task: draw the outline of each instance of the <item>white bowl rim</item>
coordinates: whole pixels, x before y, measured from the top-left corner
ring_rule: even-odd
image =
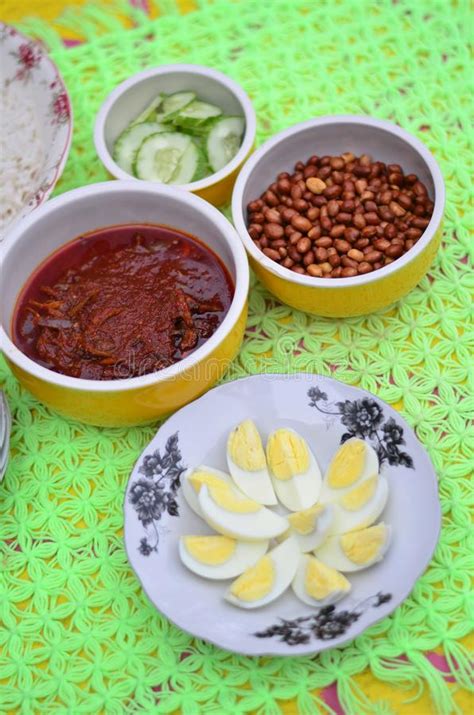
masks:
[[[113,380],[92,380],[67,376],[44,367],[28,357],[15,345],[0,324],[0,348],[13,363],[28,373],[48,383],[73,390],[93,392],[122,392],[152,385],[180,376],[182,373],[205,360],[233,329],[247,301],[249,285],[249,267],[245,250],[233,226],[220,211],[200,197],[173,186],[141,181],[110,181],[85,186],[64,193],[47,202],[26,217],[14,227],[0,246],[0,265],[2,264],[9,249],[31,226],[47,214],[62,210],[78,199],[91,196],[98,197],[115,193],[146,193],[168,197],[180,200],[185,208],[190,207],[205,215],[217,228],[223,236],[235,262],[235,291],[230,307],[222,322],[212,336],[188,356],[167,368],[140,376]]]
[[[327,115],[296,124],[278,133],[264,143],[255,151],[242,168],[235,183],[232,198],[232,216],[235,227],[249,254],[268,271],[281,278],[297,285],[319,288],[339,289],[373,283],[402,269],[419,255],[431,240],[441,223],[445,204],[445,186],[442,174],[438,164],[433,155],[421,141],[394,123],[363,115]],[[433,213],[428,225],[419,241],[405,254],[387,266],[367,274],[337,279],[327,279],[297,274],[270,259],[255,245],[249,235],[242,209],[242,198],[249,175],[263,157],[288,138],[308,128],[315,128],[330,124],[357,124],[381,129],[398,137],[411,146],[424,160],[432,177],[435,192]]]
[[[176,63],[161,66],[143,71],[133,75],[121,83],[108,95],[98,112],[94,128],[94,141],[97,153],[104,166],[112,175],[121,180],[144,181],[124,171],[113,159],[107,147],[104,135],[105,123],[117,100],[132,87],[152,77],[157,77],[176,72],[185,72],[212,79],[220,83],[236,97],[242,108],[245,120],[245,130],[242,143],[237,153],[228,164],[218,171],[198,181],[177,185],[180,189],[188,191],[196,191],[205,189],[216,184],[236,170],[251,151],[255,140],[256,130],[256,115],[250,98],[240,85],[226,75],[210,67],[192,64]]]
[[[11,226],[7,225],[5,233],[17,223],[30,213],[42,205],[49,197],[54,190],[58,182],[61,177],[68,159],[73,137],[74,123],[74,111],[69,92],[63,77],[57,65],[51,57],[45,44],[33,37],[26,35],[12,25],[4,22],[0,21],[0,26],[14,31],[14,36],[18,36],[28,44],[33,44],[41,51],[42,59],[49,63],[57,77],[67,98],[69,111],[67,137],[60,151],[58,151],[59,161],[57,162],[55,175],[42,194],[40,202],[38,204],[30,206],[26,204],[16,217],[12,221]]]

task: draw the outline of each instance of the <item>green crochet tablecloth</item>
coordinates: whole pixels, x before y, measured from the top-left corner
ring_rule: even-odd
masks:
[[[393,712],[387,704],[370,700],[357,683],[357,675],[368,668],[389,687],[426,689],[431,693],[434,713],[461,712],[445,679],[423,653],[439,647],[459,688],[472,688],[467,647],[473,621],[468,578],[474,564],[470,520],[473,435],[468,422],[473,413],[470,366],[472,267],[470,171],[472,89],[467,42],[470,20],[468,3],[442,0],[395,1],[215,0],[182,17],[170,1],[157,21],[121,4],[119,9],[136,23],[132,30],[108,10],[90,6],[64,21],[87,36],[88,43],[66,50],[54,31],[38,22],[23,23],[22,28],[45,39],[70,91],[75,117],[74,143],[58,192],[108,178],[93,149],[92,130],[95,115],[106,94],[119,82],[143,68],[179,61],[206,64],[226,72],[243,85],[253,99],[258,118],[258,142],[287,126],[320,114],[363,113],[393,120],[425,141],[439,161],[446,180],[448,195],[443,243],[429,275],[398,305],[367,317],[336,320],[314,318],[277,303],[254,279],[245,344],[225,380],[261,371],[300,370],[326,374],[370,390],[402,412],[428,450],[438,473],[443,515],[441,539],[431,565],[401,608],[348,645],[317,657],[251,659],[234,655],[192,638],[175,628],[149,604],[128,564],[122,543],[122,496],[132,465],[157,428],[99,429],[61,419],[24,392],[0,359],[0,375],[14,414],[11,462],[0,492],[0,711],[28,713],[221,713],[278,715],[285,701],[294,700],[298,714],[332,712],[317,693],[337,679],[339,700],[348,714]]]

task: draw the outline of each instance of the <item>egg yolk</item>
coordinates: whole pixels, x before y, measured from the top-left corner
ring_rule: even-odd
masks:
[[[325,508],[321,505],[316,505],[309,508],[289,515],[288,520],[293,529],[301,535],[307,535],[313,532],[315,527],[316,521],[318,517]]]
[[[191,475],[188,479],[189,482],[193,487],[197,494],[203,485],[204,484],[208,486],[219,486],[223,485],[227,486],[225,482],[219,477],[211,473],[198,470]]]
[[[224,563],[234,554],[237,544],[235,540],[224,536],[186,536],[184,539],[185,548],[192,557],[199,562],[208,565],[219,565]]]
[[[335,488],[342,488],[347,487],[354,483],[360,476],[364,467],[366,450],[368,448],[362,440],[353,439],[343,444],[334,457],[329,468],[327,480],[330,487]]]
[[[362,508],[365,504],[371,500],[375,493],[378,481],[378,475],[374,475],[361,483],[361,484],[348,492],[341,498],[340,503],[345,510],[352,511],[356,511]]]
[[[228,447],[229,454],[232,460],[237,466],[246,471],[253,472],[264,469],[266,465],[265,455],[259,433],[254,423],[250,420],[246,420],[239,425],[229,434]]]
[[[255,513],[262,509],[262,506],[253,500],[239,496],[230,486],[218,484],[220,485],[209,485],[208,487],[210,496],[215,503],[223,509],[229,512],[245,514],[248,513]]]
[[[350,591],[350,583],[343,575],[334,569],[327,566],[315,558],[310,557],[307,563],[305,575],[305,587],[307,594],[316,600],[322,600],[337,591]]]
[[[309,452],[306,443],[304,439],[295,433],[288,430],[279,429],[270,436],[267,446],[267,457],[269,465],[274,476],[278,479],[284,481],[288,480],[297,475],[305,472],[309,469],[310,459]]]
[[[230,591],[235,597],[241,600],[250,602],[260,600],[270,593],[275,579],[275,569],[272,559],[268,556],[263,556],[256,564],[245,571],[231,586]]]
[[[340,537],[340,543],[342,550],[349,560],[358,565],[363,565],[375,559],[383,546],[386,538],[386,529],[384,524],[380,524],[375,526],[367,528],[361,531],[351,532]]]

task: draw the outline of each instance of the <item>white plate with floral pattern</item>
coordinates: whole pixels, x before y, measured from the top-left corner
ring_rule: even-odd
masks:
[[[60,177],[67,159],[71,143],[73,122],[70,101],[64,82],[57,68],[41,44],[21,34],[15,28],[0,22],[0,82],[3,89],[15,85],[15,89],[28,96],[28,103],[32,100],[38,125],[41,131],[41,138],[43,158],[41,166],[22,206],[3,230],[8,230],[15,223],[47,199]]]
[[[129,560],[150,600],[156,608],[183,630],[231,651],[251,655],[297,655],[315,653],[345,643],[394,610],[408,595],[430,561],[438,539],[441,520],[436,477],[431,461],[410,427],[394,409],[366,391],[339,382],[330,378],[307,374],[251,376],[219,386],[177,412],[163,424],[136,464],[127,487],[124,504],[125,544]],[[182,565],[177,551],[180,535],[212,533],[210,529],[188,506],[182,494],[180,479],[186,468],[204,464],[226,471],[226,444],[228,433],[238,423],[248,417],[254,419],[264,439],[275,427],[290,426],[305,437],[324,471],[341,442],[353,435],[364,439],[377,450],[382,472],[389,482],[390,496],[382,517],[393,529],[392,543],[383,561],[367,569],[350,575],[352,592],[334,606],[317,610],[299,601],[290,589],[270,604],[255,610],[241,610],[222,599],[230,581],[209,581],[193,574]]]

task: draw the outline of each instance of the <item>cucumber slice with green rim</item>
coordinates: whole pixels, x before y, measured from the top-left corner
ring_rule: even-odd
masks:
[[[231,161],[231,160],[237,153],[240,147],[245,127],[245,122],[243,118],[238,116],[232,117],[227,116],[221,118],[214,123],[210,130],[207,140],[207,153],[210,166],[214,172],[218,171]]]
[[[172,121],[177,126],[191,130],[195,129],[206,123],[210,120],[222,115],[222,110],[216,106],[197,100],[195,100],[174,115]]]
[[[130,126],[133,126],[140,123],[153,121],[156,117],[158,108],[160,107],[163,101],[165,95],[159,94],[143,111],[139,116],[134,119]]]
[[[194,92],[188,91],[180,92],[169,95],[164,98],[160,113],[158,115],[158,120],[161,121],[168,118],[172,115],[183,109],[188,105],[193,102],[196,96]]]
[[[114,161],[126,172],[132,174],[136,154],[143,141],[148,137],[162,131],[167,131],[160,124],[153,122],[144,122],[139,124],[133,124],[123,131],[115,143],[113,155]]]
[[[212,172],[207,159],[207,155],[205,151],[205,144],[200,137],[194,137],[192,140],[197,149],[198,153],[198,163],[193,177],[192,182],[198,181],[210,175]]]
[[[137,152],[135,164],[135,173],[138,178],[149,181],[153,181],[170,184],[184,184],[192,181],[199,166],[199,151],[197,147],[189,136],[175,132],[163,132],[151,136],[145,139]]]

